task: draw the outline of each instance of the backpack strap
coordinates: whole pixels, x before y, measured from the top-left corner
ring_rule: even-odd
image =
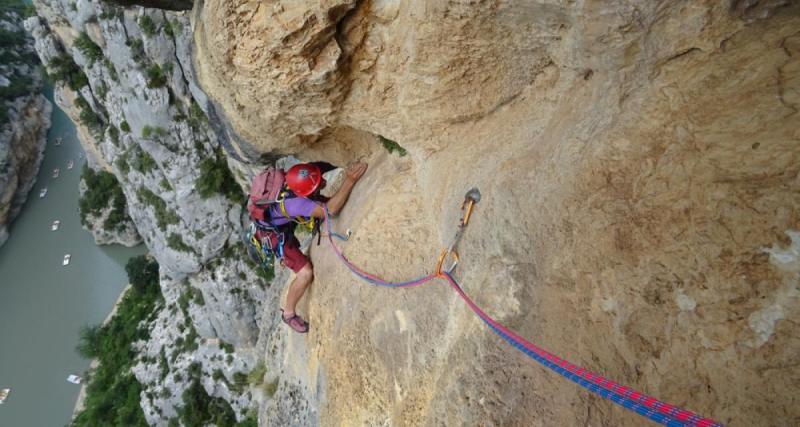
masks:
[[[285,199],[294,197],[286,197],[295,195],[289,190],[287,189],[281,193],[277,200],[280,209],[283,216],[291,221],[292,221],[311,230],[314,228],[315,218],[306,219],[300,216],[291,217],[288,213],[285,206]]]

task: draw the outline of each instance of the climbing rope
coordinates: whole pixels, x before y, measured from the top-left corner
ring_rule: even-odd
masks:
[[[480,201],[480,192],[473,187],[466,195],[462,207],[463,215],[451,245],[441,252],[437,262],[436,272],[411,281],[399,282],[387,281],[362,270],[345,257],[341,250],[334,242],[333,237],[343,240],[342,236],[333,232],[331,221],[327,206],[324,207],[326,227],[330,244],[337,256],[355,275],[369,283],[380,286],[398,288],[418,286],[437,278],[445,280],[474,313],[497,335],[538,363],[594,393],[659,424],[670,427],[721,427],[722,425],[713,420],[664,402],[612,381],[550,353],[521,337],[488,315],[465,293],[452,274],[459,261],[459,257],[456,248],[468,223],[475,204]],[[448,258],[452,258],[451,264],[446,265]]]
[[[331,230],[331,226],[330,215],[326,204],[324,208],[328,238],[335,253],[340,260],[357,276],[369,283],[379,286],[399,288],[410,287],[423,284],[436,278],[437,274],[431,274],[413,280],[401,282],[391,282],[380,278],[363,270],[356,266],[346,258],[342,252],[334,242],[333,237],[337,238],[344,241],[348,240],[345,236],[335,233]]]

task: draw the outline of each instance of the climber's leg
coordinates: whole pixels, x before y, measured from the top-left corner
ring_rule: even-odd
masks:
[[[310,284],[313,280],[313,270],[310,262],[308,263],[298,271],[288,290],[284,311],[286,317],[290,316],[296,313],[296,307],[297,303],[301,298]]]
[[[284,243],[284,253],[283,264],[295,272],[296,276],[290,285],[287,295],[282,316],[284,321],[288,323],[291,327],[299,332],[303,332],[307,331],[307,325],[303,319],[296,315],[296,306],[298,302],[302,297],[306,290],[313,280],[313,267],[308,257],[299,249],[299,242],[293,235]],[[294,319],[291,323],[290,319]]]

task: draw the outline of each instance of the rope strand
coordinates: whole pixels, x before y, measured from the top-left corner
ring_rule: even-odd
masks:
[[[421,285],[437,278],[445,280],[474,313],[497,335],[535,361],[586,389],[625,408],[664,426],[673,427],[689,426],[694,427],[722,427],[722,425],[713,420],[664,402],[607,379],[548,352],[521,337],[488,315],[466,294],[450,272],[436,272],[413,280],[401,282],[391,282],[363,270],[346,258],[332,238],[338,234],[333,232],[329,213],[326,205],[324,209],[328,239],[336,255],[353,274],[369,283],[379,286],[394,288],[403,288]]]

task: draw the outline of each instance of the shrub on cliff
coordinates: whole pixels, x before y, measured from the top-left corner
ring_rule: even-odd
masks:
[[[137,191],[137,196],[141,202],[153,208],[156,220],[159,227],[162,231],[166,230],[167,225],[172,224],[177,224],[180,222],[180,218],[174,210],[169,209],[165,201],[148,189],[144,187],[140,187]]]
[[[0,125],[5,124],[8,119],[8,108],[6,105],[6,101],[12,101],[18,97],[30,94],[33,90],[33,80],[27,76],[20,76],[15,73],[10,76],[10,80],[8,85],[4,87],[0,87]]]
[[[158,167],[156,162],[151,155],[146,152],[147,151],[140,150],[138,154],[131,163],[131,165],[134,169],[143,174],[146,174],[152,171]]]
[[[142,129],[141,134],[143,138],[148,139],[165,138],[168,134],[167,130],[163,128],[159,127],[153,127],[146,124]]]
[[[201,369],[199,363],[194,363],[189,367],[188,372],[191,383],[190,387],[185,390],[182,396],[184,406],[178,409],[180,420],[184,426],[203,426],[211,424],[221,427],[230,427],[239,426],[242,424],[237,424],[235,414],[229,403],[222,398],[209,396],[200,381]]]
[[[60,56],[52,58],[48,65],[50,72],[49,77],[55,82],[65,82],[72,90],[77,91],[89,84],[87,76],[83,72],[77,65],[69,55],[64,54]]]
[[[4,28],[0,28],[0,48],[13,47],[18,46],[24,43],[26,38],[25,33],[21,31],[10,31]]]
[[[396,152],[397,152],[400,157],[407,155],[407,150],[406,150],[396,142],[385,137],[381,135],[378,136],[379,141],[390,154]]]
[[[139,26],[144,34],[148,36],[153,36],[156,31],[156,26],[152,18],[148,15],[142,15],[138,20]]]
[[[26,18],[35,15],[35,8],[31,5],[21,0],[0,0],[0,16],[7,16],[11,13],[15,13],[22,17]]]
[[[127,203],[123,191],[114,175],[104,170],[96,172],[84,164],[81,177],[87,187],[79,202],[79,210],[81,223],[88,226],[87,217],[100,215],[102,211],[108,207],[112,208],[102,227],[107,230],[117,230],[122,227],[128,219],[126,211]]]
[[[78,96],[75,100],[75,105],[80,109],[79,117],[79,121],[88,128],[91,133],[96,137],[100,136],[103,130],[104,126],[102,119],[94,111],[86,100],[82,96]]]
[[[147,68],[146,73],[148,81],[147,87],[152,89],[157,88],[165,87],[167,84],[167,77],[161,67],[157,64],[153,64]]]
[[[6,83],[0,86],[0,127],[4,126],[9,118],[9,107],[7,103],[21,96],[32,94],[39,90],[30,75],[30,67],[35,69],[38,59],[29,44],[30,37],[22,30],[17,29],[14,24],[21,24],[22,18],[28,15],[30,8],[21,0],[0,0],[0,16],[4,25],[0,25],[0,76],[5,77]]]
[[[96,62],[102,60],[104,57],[102,49],[95,43],[89,37],[86,32],[81,32],[75,40],[75,45],[82,54],[90,61],[90,65],[92,65]]]
[[[139,292],[146,293],[149,287],[158,285],[159,273],[159,266],[156,261],[144,255],[130,258],[125,267],[125,269],[129,279],[129,283]]]
[[[172,249],[176,251],[185,252],[189,253],[193,252],[192,248],[188,245],[187,245],[183,239],[179,234],[175,233],[171,233],[167,239],[167,246]]]
[[[237,203],[243,201],[243,194],[241,189],[231,173],[223,154],[218,150],[213,157],[205,159],[200,165],[200,176],[195,183],[200,196],[205,199],[213,196],[218,193],[224,195],[230,200]]]

